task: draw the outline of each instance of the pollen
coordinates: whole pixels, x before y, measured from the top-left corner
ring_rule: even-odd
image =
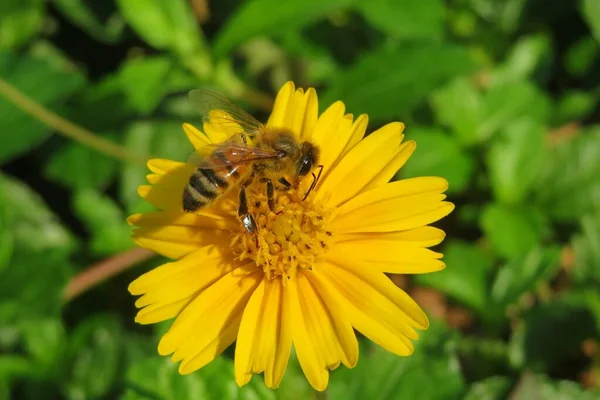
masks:
[[[304,193],[299,190],[292,189],[284,191],[275,190],[274,199],[275,208],[271,210],[268,205],[268,200],[263,186],[261,191],[259,187],[252,187],[248,194],[249,199],[249,209],[257,223],[258,229],[253,235],[245,231],[240,224],[240,231],[235,234],[232,243],[234,253],[239,260],[252,260],[262,268],[267,279],[283,277],[290,279],[295,275],[298,269],[313,269],[329,247],[331,232],[327,230],[327,224],[331,217],[331,210],[327,210],[314,202],[314,198],[312,194],[303,202]]]

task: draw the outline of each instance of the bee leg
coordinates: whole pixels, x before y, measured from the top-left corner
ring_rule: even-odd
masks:
[[[247,232],[253,235],[258,229],[256,222],[252,216],[249,212],[248,207],[248,201],[246,193],[246,189],[252,182],[254,177],[253,174],[250,178],[243,183],[240,190],[239,197],[238,215],[241,219],[243,225]]]
[[[282,191],[289,190],[292,186],[292,185],[289,181],[282,177],[277,181],[282,185],[278,187],[277,188],[277,189]]]
[[[275,208],[274,193],[274,186],[271,180],[270,179],[266,179],[267,197],[269,209],[273,212]]]
[[[320,178],[323,170],[323,165],[320,165],[316,168],[320,168],[318,175],[316,175],[313,173],[312,172],[313,179],[313,183],[312,181],[311,185],[303,198],[302,201],[305,201],[310,193],[311,193],[313,189],[314,189]]]

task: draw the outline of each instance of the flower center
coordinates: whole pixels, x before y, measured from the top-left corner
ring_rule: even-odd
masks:
[[[318,204],[314,204],[314,194],[309,195],[307,199],[303,202],[304,192],[300,190],[292,189],[284,191],[276,190],[274,194],[274,207],[272,211],[269,207],[264,184],[253,184],[247,192],[250,212],[256,221],[258,228],[257,233],[251,234],[244,230],[240,222],[240,232],[236,233],[232,242],[234,253],[240,261],[250,259],[263,269],[265,276],[269,279],[280,277],[292,278],[298,269],[312,269],[318,259],[326,252],[331,234],[325,227],[331,216],[331,211],[325,210]]]

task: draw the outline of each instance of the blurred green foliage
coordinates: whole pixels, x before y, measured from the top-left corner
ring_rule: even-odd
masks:
[[[115,0],[0,0],[0,77],[40,104],[145,158],[153,156],[183,160],[192,150],[180,128],[182,121],[199,122],[186,99],[187,90],[208,86],[229,95],[264,120],[272,95],[285,80],[318,88],[321,110],[334,100],[345,101],[348,112],[370,114],[371,130],[393,120],[405,121],[407,138],[417,140],[418,150],[397,178],[427,175],[444,176],[450,183],[449,196],[458,209],[440,224],[449,237],[441,247],[448,267],[443,272],[417,276],[403,283],[432,316],[432,328],[423,333],[414,356],[400,359],[362,340],[360,362],[353,371],[340,368],[332,373],[328,395],[333,399],[600,399],[600,191],[600,2],[596,0],[563,1],[541,0],[370,0],[224,0]],[[280,390],[269,391],[258,377],[241,390],[234,383],[230,352],[196,373],[180,377],[176,365],[156,354],[156,343],[166,324],[141,328],[133,325],[134,306],[126,290],[129,280],[163,261],[156,259],[110,280],[68,303],[62,300],[66,282],[91,264],[133,248],[124,217],[150,208],[135,193],[147,173],[145,165],[122,162],[83,144],[65,139],[0,95],[0,398],[251,399],[308,399],[312,395],[295,359],[291,361]]]

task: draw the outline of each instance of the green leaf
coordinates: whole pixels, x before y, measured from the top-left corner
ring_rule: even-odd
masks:
[[[338,72],[339,68],[338,63],[328,49],[313,42],[300,32],[296,31],[289,31],[282,35],[281,42],[282,47],[287,51],[288,56],[295,56],[302,59],[302,65],[305,69],[306,79],[315,84],[326,83]],[[286,76],[285,79],[279,79],[280,82],[290,79]],[[254,59],[259,59],[259,55],[254,55]],[[284,59],[285,54],[281,54],[280,58]]]
[[[582,0],[582,13],[589,26],[592,33],[598,42],[600,42],[600,3],[595,0]]]
[[[581,120],[585,118],[593,112],[597,103],[597,96],[589,92],[576,90],[565,93],[561,98],[555,108],[553,115],[553,125],[560,125],[575,121]]]
[[[247,385],[241,388],[236,385],[234,379],[232,361],[220,356],[194,374],[182,376],[177,372],[178,368],[177,364],[167,359],[156,356],[131,365],[126,374],[126,388],[124,399],[129,400],[145,398],[178,399],[176,400],[215,398],[226,400],[245,399],[275,399],[275,392],[268,390],[260,380],[254,379]]]
[[[158,121],[142,121],[130,125],[127,129],[125,135],[125,144],[127,148],[137,151],[142,157],[151,158],[162,158],[182,162],[192,153],[193,149],[181,127],[180,122]],[[137,186],[148,183],[145,178],[148,173],[147,167],[133,164],[124,164],[123,166],[120,190],[120,198],[127,207],[128,213],[148,211],[148,204],[139,198],[137,191]]]
[[[119,74],[115,73],[106,76],[95,84],[88,85],[85,91],[76,94],[71,102],[69,110],[69,118],[74,121],[79,123],[88,128],[98,132],[116,132],[121,130],[124,124],[132,119],[137,115],[137,111],[124,92]]]
[[[112,199],[93,190],[82,190],[75,193],[73,208],[77,215],[81,218],[92,235],[90,247],[91,252],[95,255],[110,255],[131,248],[133,244],[130,238],[131,234],[131,228],[126,224],[124,213]]]
[[[0,53],[0,76],[32,99],[45,106],[55,109],[74,93],[82,87],[85,82],[83,76],[47,60],[36,57],[29,57],[25,56],[17,57],[7,53]],[[4,163],[19,155],[28,151],[37,146],[51,134],[50,129],[40,123],[2,97],[0,97],[0,129],[3,133],[0,137],[0,163]]]
[[[35,365],[31,367],[42,376],[48,378],[59,378],[64,351],[66,350],[67,340],[66,332],[62,323],[58,318],[47,318],[39,320],[25,322],[22,327],[24,334],[25,347],[30,359]]]
[[[500,132],[493,141],[487,157],[490,179],[495,197],[500,202],[511,204],[517,204],[523,202],[531,190],[535,180],[539,175],[546,156],[545,143],[546,136],[544,127],[538,122],[528,117],[509,122]]]
[[[469,2],[474,11],[485,21],[489,24],[495,25],[503,31],[503,33],[510,33],[517,29],[522,21],[525,7],[528,3],[527,0],[508,0],[500,2],[493,0],[470,0]]]
[[[108,43],[114,43],[120,41],[124,26],[124,22],[118,14],[114,13],[108,16],[105,22],[101,21],[99,16],[95,14],[94,10],[83,0],[55,0],[54,4],[63,15],[74,24],[82,29],[96,40]]]
[[[512,381],[510,378],[503,376],[493,376],[471,384],[469,389],[464,398],[464,400],[488,400],[505,399],[512,385]]]
[[[511,399],[516,400],[542,399],[547,400],[564,400],[568,399],[587,400],[594,400],[598,399],[600,395],[600,391],[596,390],[586,390],[577,383],[572,381],[565,380],[557,381],[553,381],[549,378],[543,375],[537,375],[526,371],[510,396]]]
[[[559,268],[559,263],[560,249],[557,247],[551,247],[547,248],[535,247],[528,252],[525,256],[513,259],[501,268],[494,281],[491,291],[491,299],[497,305],[505,307],[516,302],[522,294],[532,291],[536,288],[539,283],[551,279],[557,272]]]
[[[443,43],[407,43],[400,46],[388,46],[377,49],[363,56],[350,67],[333,77],[329,88],[319,101],[323,104],[330,104],[337,100],[343,100],[349,112],[358,113],[366,113],[374,120],[387,119],[404,115],[412,108],[421,104],[428,94],[455,76],[464,74],[472,70],[473,64],[467,52],[462,47]]]
[[[526,117],[539,122],[545,122],[549,118],[551,107],[550,101],[546,94],[529,82],[524,81],[492,86],[485,96],[483,116],[479,128],[478,137],[486,139],[491,137],[500,130],[513,121],[521,118]]]
[[[75,247],[74,239],[47,207],[40,197],[23,184],[0,174],[0,213],[3,217],[4,224],[11,232],[13,248],[10,257],[9,265],[0,272],[0,326],[8,326],[17,321],[23,321],[40,317],[56,315],[62,303],[62,289],[71,273],[69,258]]]
[[[184,0],[172,0],[168,1],[156,0],[118,0],[117,4],[123,17],[142,39],[152,46],[158,49],[168,49],[182,56],[192,56],[203,51],[204,44],[202,35],[190,4]]]
[[[581,232],[575,235],[571,241],[575,256],[575,267],[572,272],[573,279],[582,284],[595,282],[600,284],[600,209],[594,213],[585,216],[580,219]]]
[[[432,97],[432,106],[438,122],[452,129],[452,134],[456,136],[460,143],[467,145],[473,145],[484,139],[478,136],[481,132],[478,129],[483,109],[483,97],[472,81],[466,78],[459,78],[454,80],[436,92]]]
[[[549,37],[545,34],[537,34],[522,38],[514,45],[503,64],[498,67],[493,73],[491,78],[494,85],[516,82],[526,79],[530,77],[543,66],[547,66],[551,60],[551,53],[552,49]]]
[[[36,35],[41,28],[44,16],[44,0],[5,0],[0,2],[0,51],[6,49],[14,49],[24,44]]]
[[[173,67],[173,62],[168,56],[155,56],[138,59],[134,59],[123,63],[120,72],[121,85],[131,104],[139,111],[146,114],[150,112],[156,108],[169,88],[165,83],[170,71]]]
[[[576,221],[582,216],[597,208],[600,191],[600,181],[598,177],[600,173],[600,127],[594,126],[581,130],[577,136],[570,140],[561,142],[551,150],[542,169],[542,174],[538,180],[534,194],[537,202],[548,215],[560,221]]]
[[[104,398],[112,388],[118,377],[118,369],[123,349],[123,335],[122,328],[117,318],[111,315],[96,314],[78,325],[69,341],[68,353],[70,365],[65,371],[67,378],[62,391],[70,398]]]
[[[221,57],[250,38],[262,35],[273,36],[298,29],[319,19],[330,13],[346,7],[354,2],[354,0],[334,0],[324,1],[320,0],[290,1],[283,2],[276,0],[251,0],[243,3],[226,22],[215,40],[214,48],[217,55]]]
[[[578,41],[569,48],[564,59],[565,67],[570,74],[576,77],[582,77],[588,72],[600,53],[600,47],[596,41],[591,36],[585,36]]]
[[[441,176],[448,180],[449,184],[448,193],[459,193],[465,190],[474,172],[474,160],[470,154],[461,149],[456,141],[437,128],[427,127],[416,127],[408,129],[406,133],[408,139],[417,141],[417,150],[415,156],[411,157],[405,166],[401,169],[399,173],[402,178],[425,176]]]
[[[383,400],[404,399],[443,400],[462,397],[465,385],[456,353],[456,334],[450,332],[440,323],[434,322],[428,330],[422,333],[420,339],[415,343],[416,351],[411,357],[399,357],[376,346],[368,349],[361,349],[361,356],[358,365],[353,369],[340,368],[332,373],[328,390],[332,398],[353,400],[364,399],[379,399]],[[438,385],[431,385],[433,381],[445,383]]]
[[[445,11],[443,2],[439,0],[435,0],[424,2],[417,0],[406,0],[402,1],[386,0],[375,0],[367,2],[358,2],[357,7],[369,23],[391,37],[401,39],[430,38],[440,39],[443,35],[444,27],[444,15]]]
[[[443,251],[446,268],[439,272],[429,274],[415,275],[415,282],[420,285],[432,287],[467,305],[479,313],[484,313],[488,295],[488,279],[494,259],[489,251],[469,243],[460,241],[450,241],[445,246]]]
[[[509,206],[493,203],[485,207],[481,215],[480,223],[481,227],[490,243],[495,251],[502,256],[507,258],[524,255],[538,244],[548,229],[546,217],[537,209],[531,208]]]
[[[88,189],[92,188],[99,189],[105,188],[110,182],[117,170],[118,165],[117,161],[88,147],[75,143],[66,143],[64,147],[53,153],[49,161],[45,166],[44,172],[47,177],[70,188],[77,189]],[[105,135],[106,138],[116,138],[116,135]]]
[[[510,340],[510,359],[513,366],[519,368],[526,366],[535,371],[541,372],[550,370],[561,365],[568,360],[581,353],[581,344],[585,339],[598,337],[599,333],[595,319],[594,312],[590,307],[591,296],[598,304],[600,297],[595,289],[585,291],[569,292],[548,302],[544,303],[526,312],[521,323],[514,332]]]

